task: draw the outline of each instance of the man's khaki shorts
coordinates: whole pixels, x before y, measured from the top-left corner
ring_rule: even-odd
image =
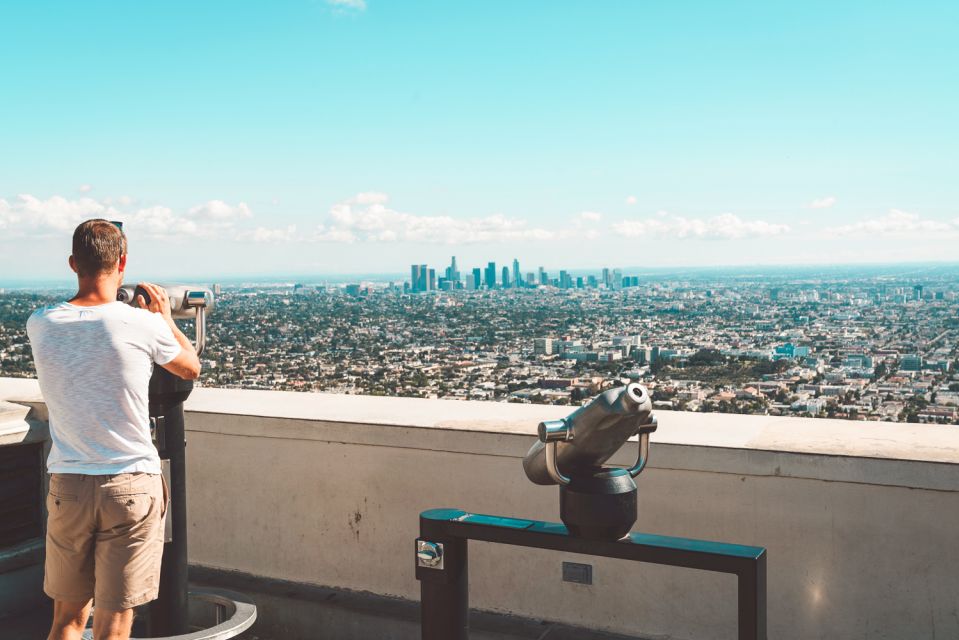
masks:
[[[166,484],[161,475],[133,473],[113,475],[52,474],[46,506],[48,510],[44,591],[50,597],[61,601],[84,602],[94,598],[96,607],[116,611],[131,608],[155,599],[158,592],[168,494]]]

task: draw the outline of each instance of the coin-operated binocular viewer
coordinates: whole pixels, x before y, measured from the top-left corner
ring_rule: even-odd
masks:
[[[158,366],[153,371],[149,387],[149,412],[153,439],[158,451],[170,491],[170,506],[166,519],[165,541],[162,559],[159,597],[148,605],[148,638],[176,637],[190,632],[187,545],[186,479],[184,404],[193,389],[193,381],[183,379]],[[159,285],[167,291],[173,320],[193,320],[195,327],[194,345],[198,355],[206,349],[206,318],[214,309],[214,295],[208,288],[183,285]],[[217,618],[228,617],[236,624],[223,623],[206,630],[218,639],[233,637],[252,625],[256,617],[256,610],[252,602],[236,594],[202,592],[197,594],[202,599],[223,605],[229,601],[234,611],[225,617],[217,613]],[[149,293],[138,285],[125,285],[118,290],[117,300],[137,307],[140,295],[149,304]]]
[[[657,430],[648,392],[639,384],[630,384],[604,392],[563,419],[544,421],[538,425],[538,438],[522,461],[525,473],[535,485],[559,485],[561,524],[519,518],[486,515],[450,508],[428,510],[420,513],[420,535],[415,541],[416,575],[421,587],[421,636],[423,640],[469,640],[469,575],[468,540],[736,574],[737,578],[739,640],[766,640],[766,552],[764,548],[634,532],[630,532],[637,518],[637,488],[634,481],[648,462],[650,434]],[[633,435],[638,436],[638,455],[632,467],[618,467],[605,464]]]
[[[538,425],[538,440],[531,448],[524,459],[524,469],[530,481],[541,485],[560,484],[560,517],[572,535],[588,538],[618,539],[627,534],[637,519],[637,488],[634,480],[643,470],[649,457],[649,437],[657,428],[657,420],[651,413],[651,401],[646,389],[637,383],[608,390],[563,419],[546,421]],[[604,465],[631,437],[638,434],[638,458],[632,467],[624,468]]]

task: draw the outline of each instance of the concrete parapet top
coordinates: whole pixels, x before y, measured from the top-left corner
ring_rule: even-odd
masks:
[[[776,475],[951,490],[959,490],[959,427],[954,426],[670,411],[656,410],[660,427],[650,440],[657,445],[650,465],[749,475]],[[539,421],[566,416],[572,408],[561,406],[273,391],[196,388],[185,406],[189,413],[258,418],[254,420],[193,421],[188,429],[208,432],[221,430],[253,436],[318,439],[402,447],[463,450],[490,455],[521,455],[522,443],[531,444]],[[0,400],[42,402],[36,380],[0,378]],[[921,466],[876,467],[878,462],[925,463]],[[629,464],[633,452],[621,451],[613,461]],[[408,429],[433,431],[429,437],[409,437]]]

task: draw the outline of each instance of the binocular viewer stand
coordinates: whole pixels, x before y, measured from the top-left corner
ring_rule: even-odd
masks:
[[[421,636],[423,640],[469,640],[468,540],[472,540],[589,555],[733,574],[737,576],[738,618],[738,640],[766,640],[766,549],[758,547],[640,533],[633,533],[619,539],[589,539],[576,536],[563,524],[468,513],[457,509],[435,509],[420,513],[420,537],[416,539],[416,577],[421,583]]]
[[[256,605],[247,597],[227,591],[212,589],[189,589],[188,580],[186,487],[186,447],[184,413],[184,404],[193,389],[193,382],[179,378],[160,367],[156,367],[150,380],[149,395],[149,411],[154,439],[168,482],[170,493],[170,505],[167,514],[158,598],[146,606],[146,626],[145,630],[135,629],[136,633],[146,632],[144,637],[165,640],[224,640],[235,637],[250,627],[257,618]],[[212,609],[207,628],[196,630],[196,624],[191,625],[189,613],[191,600],[198,604],[197,609]]]

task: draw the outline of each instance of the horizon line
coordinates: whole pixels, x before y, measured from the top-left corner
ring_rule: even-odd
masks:
[[[831,270],[847,268],[869,269],[923,267],[959,267],[959,260],[942,261],[864,262],[830,263],[765,263],[722,265],[649,266],[564,268],[544,268],[547,272],[562,271],[572,274],[595,271],[601,273],[604,268],[623,271],[623,275],[637,275],[633,273],[627,274],[627,270],[642,273],[707,272],[738,271],[760,268],[787,271],[816,270]],[[279,272],[254,274],[218,275],[204,274],[210,277],[192,277],[187,280],[216,283],[220,281],[234,283],[240,281],[256,284],[278,284],[290,281],[317,279],[334,280],[339,283],[349,280],[370,280],[393,281],[406,278],[409,274],[404,271],[369,271],[365,272],[315,272],[285,273]],[[32,285],[73,285],[75,278],[66,275],[62,277],[0,279],[0,288],[27,288]],[[177,281],[183,279],[176,276],[153,279],[161,281]]]

